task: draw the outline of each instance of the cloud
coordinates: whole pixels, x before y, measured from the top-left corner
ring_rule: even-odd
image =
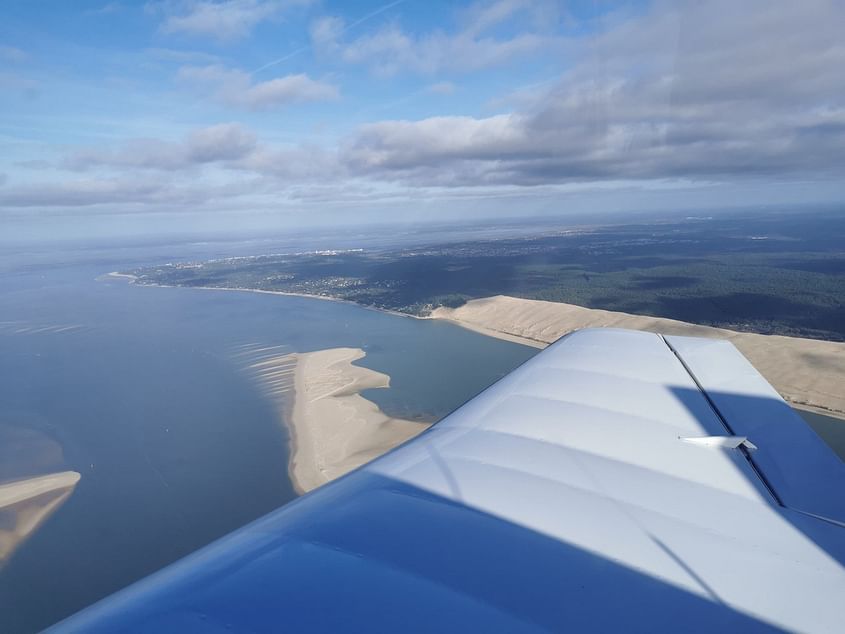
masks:
[[[320,145],[282,145],[267,141],[236,122],[201,128],[174,140],[138,139],[113,147],[79,149],[57,166],[87,172],[53,185],[3,185],[0,203],[19,206],[128,205],[213,207],[220,201],[252,209],[259,194],[268,208],[280,201],[361,202],[523,196],[552,196],[567,192],[624,191],[660,189],[664,193],[674,186],[714,190],[714,182],[748,191],[776,190],[779,184],[809,182],[804,192],[833,190],[845,175],[845,82],[840,81],[845,55],[841,34],[845,19],[845,4],[815,0],[796,3],[786,0],[658,2],[645,12],[608,14],[540,49],[567,55],[564,74],[527,86],[483,115],[376,121],[354,128],[343,138]],[[253,110],[337,97],[337,87],[300,74],[257,82],[249,74],[217,64],[182,67],[178,76],[226,105]],[[459,15],[460,33],[441,37],[476,42],[506,43],[527,33],[511,24],[522,4],[504,2],[477,6]],[[392,24],[375,33],[394,32],[395,43],[383,49],[387,56],[407,43],[408,55],[396,63],[446,69],[448,49],[412,62],[432,33],[413,37]],[[312,23],[311,37],[324,51],[336,43],[338,56],[349,49],[342,22]],[[420,84],[420,91],[447,93],[453,86],[436,76]],[[368,64],[393,63],[366,58]],[[672,201],[684,201],[674,189]]]
[[[116,177],[112,178],[96,177],[67,180],[53,183],[42,183],[0,188],[0,209],[55,208],[61,209],[68,208],[91,207],[106,205],[110,212],[116,209],[127,211],[155,208],[195,210],[197,206],[219,203],[261,193],[262,184],[253,180],[234,180],[222,183],[203,182],[180,183],[157,174],[155,177]]]
[[[181,171],[192,171],[191,179],[195,178],[201,167],[215,169],[218,176],[226,172],[266,177],[278,184],[316,180],[336,179],[344,177],[344,168],[338,163],[337,152],[312,145],[272,145],[259,142],[251,131],[237,123],[225,123],[194,130],[177,142],[154,139],[135,139],[113,148],[88,148],[75,151],[64,160],[62,167],[74,171],[80,171],[109,169],[121,173],[143,174],[151,171],[168,172],[171,176]]]
[[[456,87],[454,83],[446,81],[440,81],[442,82],[437,82],[428,86],[427,91],[431,93],[445,95],[455,93]]]
[[[347,27],[343,19],[335,16],[323,16],[313,21],[309,28],[309,36],[315,50],[324,54],[333,54],[340,48],[339,41]]]
[[[577,50],[585,52],[554,86],[546,88],[524,103],[520,111],[488,117],[437,117],[414,121],[385,121],[363,126],[344,146],[342,157],[353,173],[418,185],[467,186],[497,184],[530,185],[616,179],[734,179],[752,176],[832,179],[845,173],[845,82],[841,82],[841,68],[845,67],[845,47],[840,36],[845,20],[845,7],[839,3],[811,0],[799,6],[790,2],[735,3],[726,1],[659,4],[652,13],[622,21],[612,19],[587,43],[579,40]]]
[[[515,58],[553,47],[558,38],[545,32],[553,26],[553,22],[547,22],[540,30],[531,18],[541,12],[546,15],[546,4],[519,0],[502,0],[492,3],[477,3],[464,12],[464,24],[454,33],[438,30],[418,35],[408,33],[395,23],[387,24],[375,32],[349,41],[343,41],[343,35],[349,29],[339,17],[324,17],[311,24],[310,33],[312,45],[319,55],[339,55],[344,62],[365,65],[378,75],[390,76],[403,71],[430,74],[446,71],[468,72],[509,62]],[[527,16],[532,28],[512,34],[496,34],[497,29],[508,21],[521,25]]]
[[[551,38],[533,34],[521,34],[508,39],[477,38],[465,33],[454,35],[438,32],[417,38],[407,34],[395,25],[390,25],[371,35],[362,37],[352,42],[342,50],[342,60],[355,64],[367,64],[376,74],[388,76],[404,71],[410,71],[426,74],[433,74],[444,71],[466,72],[485,68],[511,61],[515,57],[536,52],[552,43]]]
[[[87,179],[67,182],[20,186],[0,190],[0,205],[7,207],[50,207],[54,206],[73,207],[112,203],[129,203],[145,199],[162,191],[164,184],[142,183],[125,180]]]
[[[193,163],[206,163],[222,161],[230,161],[242,158],[255,149],[257,141],[253,133],[236,123],[226,123],[199,129],[189,134],[183,144],[187,161]]]
[[[225,123],[197,129],[178,142],[171,142],[154,139],[138,139],[130,141],[115,149],[89,149],[77,151],[66,159],[65,166],[73,170],[85,170],[95,167],[124,169],[161,170],[184,170],[208,164],[233,162],[243,158],[256,149],[257,141],[253,133],[237,123]]]
[[[0,60],[12,63],[21,63],[27,61],[29,57],[27,53],[18,48],[11,46],[0,45]]]
[[[349,175],[345,166],[339,162],[337,151],[316,145],[301,144],[280,146],[263,145],[230,166],[231,168],[261,175],[270,178],[275,182],[284,185],[312,183],[316,182],[340,186]]]
[[[285,2],[273,0],[191,0],[180,2],[164,2],[148,5],[152,11],[165,14],[160,31],[170,34],[184,34],[194,36],[206,36],[222,41],[231,41],[244,38],[261,22],[277,16],[284,10],[293,6],[309,4],[308,0],[289,0]]]
[[[179,79],[209,90],[216,100],[226,105],[251,110],[265,110],[300,103],[332,100],[338,98],[339,92],[337,87],[326,82],[312,79],[307,74],[295,74],[255,83],[250,74],[236,69],[230,69],[220,65],[199,66],[189,66],[181,68],[178,74]]]

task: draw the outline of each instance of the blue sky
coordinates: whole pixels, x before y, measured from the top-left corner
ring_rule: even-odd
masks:
[[[842,201],[845,158],[844,9],[835,1],[580,2],[497,0],[461,4],[450,2],[338,2],[299,0],[186,0],[59,2],[6,0],[0,27],[0,218],[11,228],[44,223],[45,231],[83,233],[107,227],[148,225],[163,228],[300,225],[339,222],[434,219],[635,209]]]

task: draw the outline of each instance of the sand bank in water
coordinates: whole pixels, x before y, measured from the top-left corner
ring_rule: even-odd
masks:
[[[80,478],[80,474],[72,470],[0,484],[0,565],[5,562],[18,547],[69,497]]]
[[[292,482],[299,491],[306,492],[340,476],[369,461],[424,430],[426,424],[388,417],[376,405],[359,394],[364,389],[389,387],[389,376],[351,363],[365,356],[364,350],[354,348],[338,348],[296,354],[294,406],[290,422],[293,437],[290,470]]]
[[[724,329],[702,326],[669,319],[587,308],[569,304],[499,296],[470,301],[457,309],[437,308],[431,317],[450,320],[468,328],[488,335],[541,347],[576,329],[595,327],[614,327],[642,330],[664,334],[719,338],[730,340],[787,401],[838,417],[845,417],[845,343],[830,342],[800,338],[737,332]]]

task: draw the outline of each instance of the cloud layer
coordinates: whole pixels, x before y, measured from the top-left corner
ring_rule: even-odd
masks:
[[[446,70],[453,72],[466,72],[498,65],[543,49],[551,50],[560,39],[549,32],[555,24],[555,13],[548,2],[531,2],[524,0],[498,0],[492,3],[476,4],[465,11],[461,26],[454,33],[439,29],[420,35],[410,34],[394,23],[389,23],[372,33],[349,39],[345,38],[349,25],[338,16],[325,16],[313,22],[310,28],[311,42],[317,52],[326,56],[339,56],[345,63],[365,65],[378,75],[389,76],[405,71],[431,75]],[[543,29],[503,34],[495,32],[508,20],[533,18],[535,26],[542,23]]]
[[[256,148],[257,142],[255,135],[238,123],[226,123],[198,129],[191,132],[181,142],[170,142],[157,139],[138,139],[130,141],[118,148],[101,148],[80,150],[69,156],[66,161],[66,167],[75,170],[85,170],[95,167],[125,169],[180,170],[213,163],[230,162],[244,158]]]
[[[0,204],[8,207],[207,204],[242,200],[258,194],[291,200],[338,201],[382,196],[416,198],[476,192],[479,197],[532,189],[608,187],[620,182],[665,188],[667,181],[695,184],[798,181],[845,182],[845,4],[832,0],[660,1],[643,10],[613,12],[567,28],[569,17],[550,4],[502,0],[472,6],[456,14],[454,24],[411,32],[393,18],[360,30],[353,19],[327,15],[302,26],[315,60],[324,60],[331,72],[294,72],[274,78],[237,69],[250,66],[219,56],[155,48],[155,58],[172,63],[173,89],[213,100],[228,122],[207,126],[185,126],[181,138],[137,138],[86,146],[63,146],[51,169],[38,169],[39,183],[19,183],[14,173],[0,183]],[[217,2],[191,0],[156,5],[162,32],[210,37],[227,43],[245,37],[260,23],[281,16],[291,3],[232,0]],[[356,68],[377,93],[391,82],[408,81],[413,95],[434,105],[427,111],[410,109],[407,118],[360,121],[345,126],[349,95],[358,87],[344,77]],[[553,58],[556,75],[528,87],[511,84],[487,109],[466,107],[467,74],[525,58]],[[292,105],[318,102],[337,109],[331,123],[343,132],[303,142]],[[28,59],[24,52],[5,46],[0,53],[10,61]],[[14,86],[21,78],[0,72],[0,85]]]
[[[413,121],[386,121],[365,125],[347,145],[346,156],[354,170],[384,179],[396,179],[420,185],[518,184],[526,185],[602,179],[735,178],[751,175],[784,176],[830,176],[845,171],[845,87],[840,70],[845,67],[845,41],[841,37],[845,8],[839,3],[811,0],[803,3],[717,2],[663,5],[663,10],[613,25],[592,40],[593,56],[586,55],[552,87],[535,94],[522,111],[482,118],[446,116]]]

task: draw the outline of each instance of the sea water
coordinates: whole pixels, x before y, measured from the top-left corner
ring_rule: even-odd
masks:
[[[434,422],[537,352],[531,348],[486,337],[447,323],[397,316],[338,302],[243,292],[136,286],[123,279],[102,276],[110,271],[188,258],[199,259],[280,249],[286,245],[189,243],[6,249],[0,257],[0,438],[32,440],[20,451],[8,448],[0,479],[21,478],[50,471],[75,470],[83,477],[65,503],[25,541],[0,571],[0,632],[30,631],[45,627],[295,498],[287,473],[288,438],[278,401],[269,398],[248,370],[250,352],[268,348],[279,354],[345,346],[363,348],[368,355],[358,363],[391,375],[391,388],[364,393],[390,415]]]

